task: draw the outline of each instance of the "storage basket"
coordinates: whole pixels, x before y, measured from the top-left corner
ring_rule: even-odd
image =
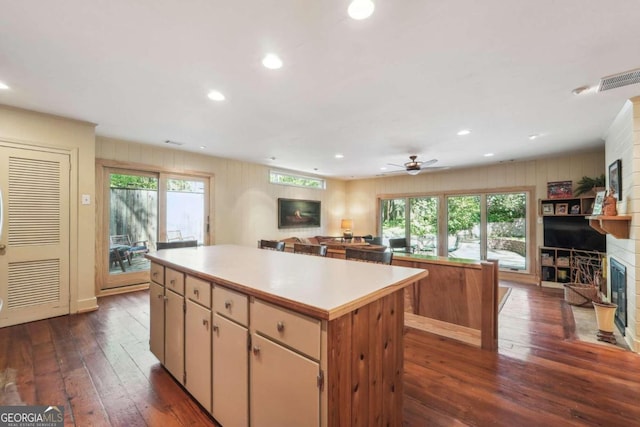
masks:
[[[598,301],[598,288],[591,285],[572,283],[564,284],[564,298],[569,304],[586,307],[592,307],[592,301]]]

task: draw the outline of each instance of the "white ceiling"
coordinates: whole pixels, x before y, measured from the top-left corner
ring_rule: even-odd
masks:
[[[244,1],[200,0],[82,0],[30,1],[0,0],[0,80],[11,87],[0,92],[0,103],[98,123],[96,134],[163,146],[166,139],[183,143],[182,149],[333,177],[349,178],[377,175],[387,163],[404,164],[410,154],[419,154],[419,160],[439,159],[435,166],[460,167],[539,157],[602,145],[602,137],[626,99],[640,94],[640,84],[575,97],[570,91],[580,85],[597,85],[601,77],[640,67],[640,2],[634,0],[607,2],[600,0],[374,0],[377,8],[371,18],[360,22],[350,19],[346,12],[349,0],[264,0]],[[281,70],[266,70],[260,61],[267,52],[277,53],[285,63]],[[216,103],[206,97],[213,88],[225,93],[226,101]],[[468,136],[456,136],[457,131],[468,127],[474,131]],[[529,134],[542,134],[536,141],[528,140]]]

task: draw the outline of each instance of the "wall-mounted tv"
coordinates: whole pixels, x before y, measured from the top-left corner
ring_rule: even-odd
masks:
[[[584,217],[570,216],[547,216],[543,218],[544,224],[544,246],[594,251],[606,252],[606,236],[599,233],[589,226],[588,221]]]

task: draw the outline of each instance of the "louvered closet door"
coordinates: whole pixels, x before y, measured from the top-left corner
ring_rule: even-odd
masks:
[[[0,234],[0,256],[0,297],[5,301],[0,315],[0,327],[56,316],[69,313],[69,155],[20,149],[0,146],[0,189],[2,193],[2,224]]]

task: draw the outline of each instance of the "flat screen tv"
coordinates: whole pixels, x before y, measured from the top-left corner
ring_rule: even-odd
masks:
[[[584,217],[561,216],[548,216],[543,218],[544,224],[544,246],[594,251],[606,252],[606,236],[599,233],[589,226],[588,221]]]

